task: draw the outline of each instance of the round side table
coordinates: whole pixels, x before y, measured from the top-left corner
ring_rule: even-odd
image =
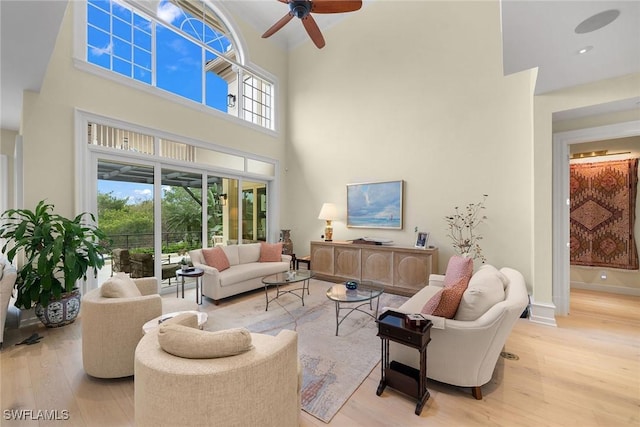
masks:
[[[183,270],[182,268],[176,271],[176,277],[181,278],[182,292],[182,297],[184,300],[184,289],[185,277],[195,278],[196,284],[196,301],[199,305],[202,304],[202,287],[201,278],[204,274],[204,270],[199,268],[195,268],[187,270]],[[176,290],[176,297],[178,297],[178,293],[179,289],[177,283]]]
[[[198,320],[198,328],[202,330],[204,326],[208,319],[208,315],[206,312],[192,311],[179,311],[161,315],[147,322],[143,326],[143,332],[146,334],[151,330],[159,326],[163,321],[184,313],[192,313],[197,314]]]

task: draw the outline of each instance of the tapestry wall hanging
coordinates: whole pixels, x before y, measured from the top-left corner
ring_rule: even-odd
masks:
[[[575,164],[570,164],[570,261],[571,265],[606,267],[634,270],[639,268],[638,255],[634,235],[634,228],[638,175],[638,158],[625,160]]]

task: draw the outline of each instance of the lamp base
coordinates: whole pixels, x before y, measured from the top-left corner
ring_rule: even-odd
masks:
[[[331,225],[329,223],[325,229],[325,241],[332,241],[333,230]],[[326,222],[331,222],[329,221],[328,221]]]

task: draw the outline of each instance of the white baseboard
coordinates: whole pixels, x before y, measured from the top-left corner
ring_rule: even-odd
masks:
[[[634,296],[640,296],[640,288],[635,288],[620,286],[613,286],[596,284],[592,283],[576,282],[571,282],[570,284],[571,288],[581,289],[588,290],[618,294]]]
[[[537,323],[549,326],[557,327],[555,316],[555,304],[540,303],[536,303],[531,296],[530,312],[530,316],[529,318],[531,322]]]

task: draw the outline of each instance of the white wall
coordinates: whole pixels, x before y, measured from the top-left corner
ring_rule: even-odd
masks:
[[[303,44],[290,54],[289,143],[285,167],[289,186],[288,203],[283,205],[283,227],[291,229],[295,253],[303,255],[309,254],[309,241],[320,239],[325,223],[317,219],[322,202],[334,202],[344,211],[346,207],[346,183],[405,179],[405,225],[402,231],[347,229],[344,219],[334,222],[334,240],[344,240],[363,236],[379,236],[393,239],[397,244],[414,245],[414,226],[431,233],[430,244],[440,247],[439,270],[443,272],[453,251],[446,235],[445,216],[453,213],[454,207],[480,201],[483,193],[489,195],[486,205],[487,222],[480,229],[484,237],[482,245],[489,263],[521,269],[531,287],[532,252],[532,71],[503,77],[499,2],[385,2],[372,2],[325,33],[327,45],[322,51]]]

